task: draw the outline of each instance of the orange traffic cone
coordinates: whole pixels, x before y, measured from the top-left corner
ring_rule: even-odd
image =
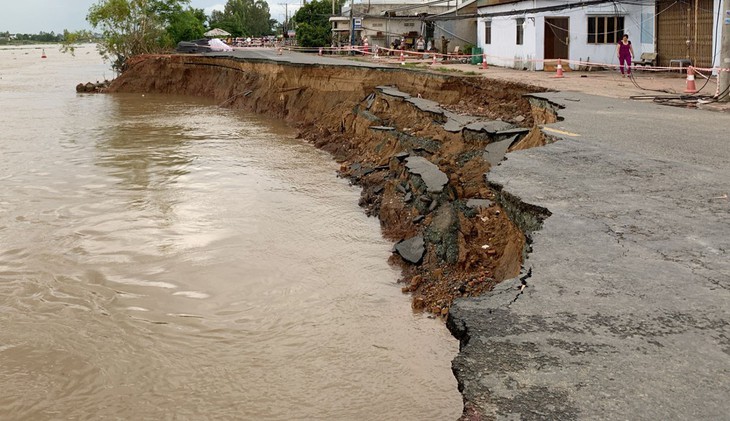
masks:
[[[436,58],[437,54],[435,52],[433,55],[432,63],[430,64],[435,65],[436,65],[437,61],[437,56]]]
[[[484,53],[482,59],[482,69],[484,69],[484,70],[488,69],[487,57],[486,53]]]
[[[564,77],[563,72],[562,64],[561,63],[561,59],[558,59],[556,69],[556,76],[555,74],[554,78],[562,78]]]
[[[405,65],[405,59],[403,51],[401,51],[400,56],[401,65]]]
[[[318,53],[319,56],[322,56],[323,54],[323,49],[324,48],[320,47]]]
[[[45,49],[43,49],[42,52],[41,58],[43,59],[47,58],[45,51]]]
[[[696,88],[695,81],[694,70],[692,66],[688,66],[687,71],[686,88],[683,93],[696,93],[698,92]]]

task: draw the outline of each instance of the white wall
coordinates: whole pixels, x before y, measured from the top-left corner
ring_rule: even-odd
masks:
[[[544,45],[545,17],[567,17],[569,21],[569,51],[567,59],[577,61],[582,60],[600,63],[619,64],[615,52],[617,44],[587,44],[587,16],[610,16],[618,13],[624,17],[624,31],[630,35],[636,59],[644,52],[654,52],[654,2],[644,5],[636,5],[612,3],[581,8],[534,14],[519,13],[519,10],[563,4],[557,1],[523,1],[523,2],[479,8],[479,14],[509,11],[516,11],[513,16],[491,17],[492,33],[492,41],[490,45],[484,45],[485,21],[491,18],[478,18],[478,45],[488,56],[488,63],[500,66],[538,70],[543,70]],[[524,45],[515,45],[516,18],[525,18],[524,33]],[[569,67],[578,67],[577,62]]]
[[[532,69],[531,59],[537,56],[536,43],[537,36],[536,27],[526,18],[526,23],[523,27],[524,35],[524,45],[516,45],[516,19],[512,17],[499,17],[491,19],[491,44],[487,45],[484,43],[485,31],[485,23],[483,19],[477,20],[477,39],[478,45],[488,56],[488,63],[499,66],[521,68],[525,67]]]

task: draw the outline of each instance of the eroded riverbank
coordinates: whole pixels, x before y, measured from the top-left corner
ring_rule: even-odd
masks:
[[[144,56],[133,59],[129,71],[113,82],[110,92],[152,92],[181,94],[214,98],[222,105],[282,118],[296,124],[302,138],[331,153],[341,165],[341,173],[363,187],[361,202],[367,213],[380,219],[384,235],[395,242],[412,239],[416,246],[407,257],[396,252],[393,263],[403,263],[405,290],[412,293],[414,307],[445,316],[454,297],[478,295],[500,281],[517,276],[525,247],[525,236],[502,209],[502,201],[485,182],[484,175],[507,151],[542,145],[547,141],[535,124],[555,121],[554,111],[523,96],[542,88],[506,82],[384,68],[375,69],[344,66],[318,66],[193,56]],[[427,186],[422,176],[408,166],[418,156],[433,164],[433,174],[445,176],[444,182],[435,187]]]
[[[152,92],[201,96],[215,99],[221,106],[238,108],[288,120],[297,125],[301,138],[328,152],[341,164],[340,173],[363,188],[360,203],[368,214],[379,218],[385,236],[396,243],[391,261],[403,267],[403,291],[413,293],[413,307],[446,317],[454,298],[476,296],[491,289],[498,282],[518,276],[529,240],[524,233],[549,214],[543,209],[527,209],[507,193],[489,187],[483,175],[509,151],[543,145],[548,141],[536,125],[555,121],[556,114],[549,104],[523,96],[543,88],[507,82],[396,69],[306,65],[258,60],[188,56],[147,56],[134,58],[128,71],[112,83],[110,92]]]

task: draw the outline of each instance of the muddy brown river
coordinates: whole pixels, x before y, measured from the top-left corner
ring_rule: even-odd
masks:
[[[44,60],[38,47],[0,47],[0,365],[0,420],[122,419],[190,420],[455,420],[461,412],[461,399],[449,365],[459,346],[440,322],[411,312],[409,302],[396,283],[398,272],[387,264],[392,244],[381,238],[378,221],[365,216],[357,204],[360,191],[335,175],[336,165],[327,154],[295,139],[295,133],[282,123],[220,107],[207,100],[169,96],[75,94],[76,83],[113,77],[91,46],[81,47],[73,58],[48,45]]]

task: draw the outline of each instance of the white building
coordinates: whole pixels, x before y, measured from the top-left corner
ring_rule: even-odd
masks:
[[[488,63],[500,66],[542,71],[546,62],[554,64],[557,59],[612,64],[617,65],[616,44],[624,33],[628,34],[632,43],[636,59],[644,52],[655,52],[655,4],[653,0],[628,2],[595,0],[591,1],[527,0],[479,0],[477,30],[477,45],[488,55]],[[574,68],[579,65],[571,63],[570,67]]]

